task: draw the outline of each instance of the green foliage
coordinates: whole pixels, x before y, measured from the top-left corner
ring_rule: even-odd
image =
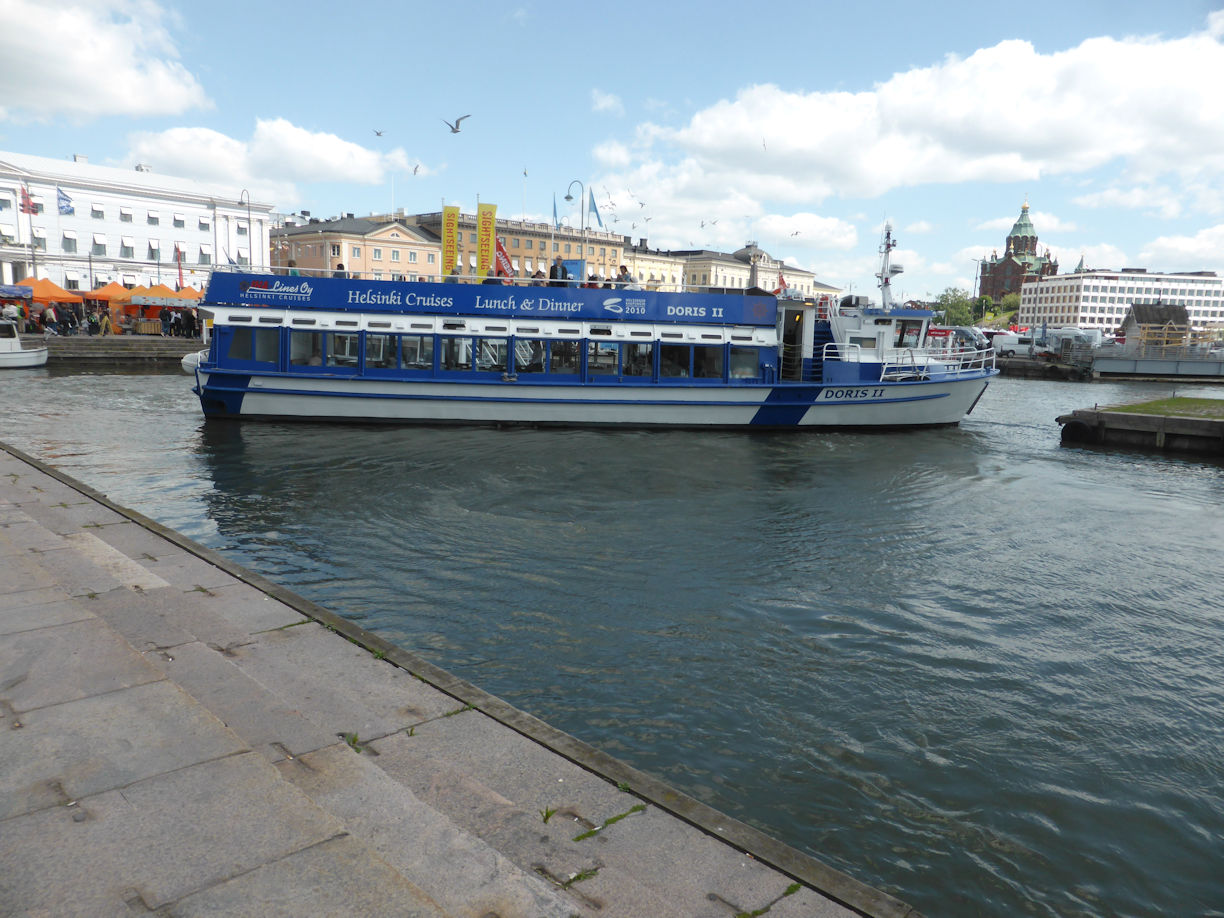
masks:
[[[994,303],[992,297],[983,295],[979,297],[973,304],[973,319],[976,324],[984,319],[987,314],[993,310]]]
[[[1019,310],[1021,299],[1019,293],[1009,293],[1004,296],[1000,303],[1000,312],[1005,313],[1015,312]]]
[[[960,288],[949,287],[937,298],[937,319],[941,325],[971,325],[973,321],[973,311],[971,297],[969,292]]]

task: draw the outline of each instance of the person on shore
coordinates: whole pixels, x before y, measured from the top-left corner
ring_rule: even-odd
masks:
[[[163,306],[160,311],[158,317],[161,323],[161,336],[168,337],[171,332],[171,312],[168,307]]]
[[[45,337],[59,334],[57,314],[52,304],[48,304],[44,309],[41,315],[40,319]]]
[[[8,302],[4,306],[0,313],[4,319],[15,322],[19,332],[22,331],[21,312],[16,303],[12,302]]]
[[[194,309],[188,309],[183,311],[182,316],[182,328],[183,336],[190,339],[196,337],[196,315]]]
[[[110,319],[109,308],[100,309],[99,324],[99,336],[114,335]]]

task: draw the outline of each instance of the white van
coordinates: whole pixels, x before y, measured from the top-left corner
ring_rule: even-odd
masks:
[[[1028,335],[1001,334],[995,336],[991,342],[996,355],[1005,357],[1038,355],[1048,353],[1047,341]]]

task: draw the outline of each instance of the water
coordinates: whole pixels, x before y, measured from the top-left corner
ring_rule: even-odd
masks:
[[[1060,447],[1055,417],[1074,408],[1170,394],[1170,384],[1091,384],[999,379],[959,429],[903,433],[821,435],[337,427],[203,422],[184,375],[79,374],[43,369],[4,374],[0,436],[140,511],[394,640],[545,720],[934,915],[1224,915],[1224,615],[1219,598],[1218,547],[1224,539],[1224,466],[1210,461]],[[1181,387],[1178,393],[1224,396],[1223,389]]]

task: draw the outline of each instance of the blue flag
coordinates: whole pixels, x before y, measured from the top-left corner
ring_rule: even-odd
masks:
[[[73,215],[75,212],[71,199],[59,186],[56,187],[58,210],[59,214],[64,215]]]
[[[553,221],[555,230],[560,230],[560,224],[557,213],[557,208],[555,194],[554,192],[553,211]]]
[[[593,214],[601,229],[603,229],[604,225],[597,208],[593,194],[593,190],[591,190],[589,196],[589,212]]]

